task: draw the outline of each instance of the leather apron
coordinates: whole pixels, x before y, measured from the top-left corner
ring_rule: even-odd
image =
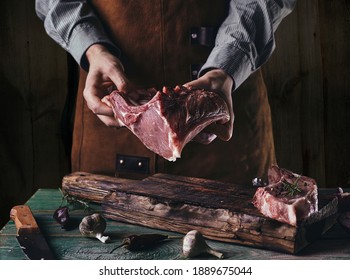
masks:
[[[260,71],[255,72],[243,85],[233,93],[233,99],[235,118],[233,138],[227,142],[217,139],[208,145],[191,142],[185,146],[180,159],[175,162],[169,162],[150,151],[126,128],[116,129],[105,126],[88,108],[83,98],[83,91],[87,74],[81,70],[76,106],[72,152],[72,171],[82,171],[135,178],[141,178],[157,172],[165,172],[174,174],[222,180],[240,184],[250,183],[252,178],[263,175],[270,164],[275,162],[275,156],[270,109],[265,85]],[[191,80],[198,67],[205,62],[212,48],[209,42],[216,34],[212,32],[219,27],[227,15],[228,9],[228,2],[224,0],[97,0],[92,0],[91,3],[104,24],[107,32],[122,52],[121,60],[125,68],[126,76],[135,84],[144,88],[181,85]]]

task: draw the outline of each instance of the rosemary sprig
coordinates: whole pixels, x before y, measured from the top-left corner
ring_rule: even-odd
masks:
[[[298,182],[301,176],[298,176],[296,180],[292,183],[288,182],[284,180],[282,181],[284,190],[288,192],[288,195],[293,196],[295,196],[297,192],[301,193],[301,189],[298,186]]]
[[[83,208],[84,212],[93,212],[94,210],[89,204],[87,201],[80,199],[77,198],[77,197],[70,195],[67,193],[63,193],[63,192],[60,187],[59,189],[62,195],[62,199],[60,207],[61,207],[64,202],[66,202],[67,206],[71,206],[73,208],[72,210],[76,209],[80,209]]]

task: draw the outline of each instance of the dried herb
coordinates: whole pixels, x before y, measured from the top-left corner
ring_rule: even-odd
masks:
[[[85,201],[86,200],[79,199],[74,196],[70,195],[67,193],[63,193],[61,189],[60,190],[62,194],[62,199],[60,207],[62,207],[63,203],[66,202],[68,207],[70,206],[72,211],[73,210],[78,209],[82,209],[86,212],[94,212],[94,210],[91,206],[90,208],[89,202]]]
[[[110,253],[113,253],[117,248],[124,247],[131,251],[137,251],[149,248],[156,245],[157,244],[164,240],[169,239],[173,239],[182,238],[178,236],[170,236],[162,234],[142,234],[140,235],[130,235],[127,237],[123,239],[122,244],[121,244],[113,249]]]
[[[298,186],[298,182],[301,176],[298,176],[296,180],[292,183],[289,182],[285,180],[282,180],[283,187],[287,194],[291,196],[295,196],[297,192],[301,193],[301,189]]]
[[[90,207],[89,203],[83,200],[78,199],[75,197],[68,194],[64,194],[61,189],[59,189],[62,195],[62,198],[60,206],[56,209],[53,215],[53,218],[60,224],[63,229],[68,230],[75,228],[77,225],[74,224],[71,219],[69,214],[70,210],[80,209],[84,209],[84,211],[89,212],[93,212],[94,209]],[[64,202],[67,205],[63,206]]]

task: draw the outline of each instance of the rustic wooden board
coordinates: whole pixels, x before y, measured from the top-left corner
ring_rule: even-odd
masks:
[[[106,176],[83,173],[73,173],[63,179],[63,190],[72,195],[97,202],[101,202],[105,217],[115,220],[176,232],[185,233],[193,229],[197,229],[210,239],[292,253],[296,253],[325,232],[334,224],[337,214],[337,207],[336,200],[331,201],[328,197],[319,197],[319,203],[322,210],[297,227],[275,221],[260,214],[251,202],[256,188],[249,186],[240,186],[224,182],[165,174],[156,174],[141,181],[123,179]]]

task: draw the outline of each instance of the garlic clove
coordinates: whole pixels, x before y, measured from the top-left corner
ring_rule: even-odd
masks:
[[[107,243],[111,241],[110,237],[108,236],[103,236],[101,233],[97,233],[95,237],[101,241],[103,243]]]
[[[203,236],[200,232],[196,230],[192,230],[186,234],[183,240],[183,255],[190,258],[193,257],[206,253],[214,256],[221,259],[224,258],[224,254],[210,247],[206,242]]]
[[[81,222],[79,226],[80,233],[84,236],[98,238],[101,242],[105,243],[111,240],[109,238],[108,236],[103,236],[103,234],[106,228],[106,223],[105,219],[99,214],[98,213],[88,216],[84,217]]]
[[[212,248],[208,246],[207,251],[207,253],[212,255],[220,259],[223,259],[224,258],[224,254],[216,250],[215,250]]]

